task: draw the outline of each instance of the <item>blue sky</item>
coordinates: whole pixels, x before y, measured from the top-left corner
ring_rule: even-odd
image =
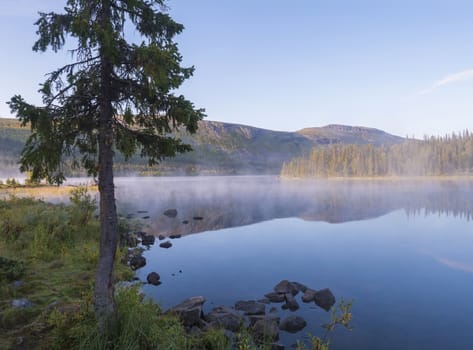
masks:
[[[182,92],[198,106],[206,108],[208,119],[251,125],[269,129],[294,131],[306,127],[327,125],[333,123],[374,127],[403,136],[438,135],[466,129],[473,131],[473,1],[397,0],[285,0],[170,0],[169,5],[172,16],[187,28],[178,38],[185,64],[196,66],[195,75],[182,86]],[[4,103],[17,92],[33,103],[39,103],[38,84],[44,80],[44,74],[69,61],[67,53],[35,53],[30,50],[36,38],[34,23],[38,11],[60,10],[64,0],[3,0],[0,15],[1,50],[0,61],[0,116],[10,116],[9,107]]]

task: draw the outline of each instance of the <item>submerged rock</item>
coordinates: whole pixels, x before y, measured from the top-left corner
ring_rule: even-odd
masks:
[[[189,224],[189,221],[188,220],[184,220],[183,219],[182,224]]]
[[[234,310],[227,307],[222,306],[215,308],[209,313],[205,316],[205,320],[210,323],[211,326],[221,327],[225,329],[229,330],[233,332],[237,332],[240,328],[243,321],[243,317]]]
[[[302,317],[298,316],[289,316],[281,321],[279,325],[279,329],[290,333],[295,333],[303,329],[307,324],[305,320]]]
[[[165,248],[167,249],[171,247],[172,247],[172,243],[170,241],[166,241],[164,242],[159,245],[161,248]]]
[[[163,215],[168,216],[166,217],[174,218],[176,217],[178,213],[176,209],[166,209],[168,210],[164,211]]]
[[[254,301],[240,301],[236,302],[235,307],[236,311],[237,310],[243,311],[246,315],[264,315],[265,313],[265,309],[266,305],[253,300]]]
[[[190,298],[175,306],[169,309],[166,313],[173,313],[177,315],[181,319],[185,327],[200,326],[202,323],[202,318],[203,314],[202,307],[206,299],[202,296],[196,296]]]
[[[203,220],[203,217],[199,216],[194,216],[193,219],[194,220],[198,221]]]
[[[330,289],[326,288],[318,291],[315,294],[314,300],[317,305],[327,311],[329,311],[331,307],[335,304],[336,300]]]
[[[147,281],[149,284],[156,285],[156,286],[162,283],[160,281],[160,276],[159,274],[155,272],[152,272],[147,275]]]
[[[279,318],[273,317],[263,318],[255,322],[252,328],[252,332],[256,342],[261,343],[268,341],[277,341],[279,338]]]

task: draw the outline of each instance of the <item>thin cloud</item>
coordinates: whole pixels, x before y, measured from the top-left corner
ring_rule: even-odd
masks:
[[[435,82],[430,88],[423,90],[418,93],[421,95],[425,95],[430,93],[434,90],[442,86],[454,83],[461,81],[473,80],[473,69],[469,69],[471,70],[466,70],[461,72],[448,75],[442,79]]]

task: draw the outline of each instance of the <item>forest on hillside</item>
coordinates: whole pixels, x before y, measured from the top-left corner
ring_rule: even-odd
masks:
[[[402,143],[389,146],[374,146],[370,144],[345,145],[341,144],[314,148],[310,155],[295,158],[283,164],[281,172],[281,176],[290,177],[317,178],[322,177],[357,177],[400,176],[429,176],[464,175],[473,173],[473,134],[466,130],[461,133],[448,135],[441,137],[427,137],[423,140],[407,139]]]

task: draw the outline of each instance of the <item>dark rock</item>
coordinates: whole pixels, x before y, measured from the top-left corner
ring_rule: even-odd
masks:
[[[257,343],[261,343],[269,341],[277,341],[279,338],[279,329],[278,325],[279,321],[279,318],[264,318],[256,321],[253,326],[252,329],[253,336]]]
[[[160,247],[168,249],[168,248],[172,247],[172,243],[170,241],[166,241],[164,242],[159,245]]]
[[[294,281],[290,283],[294,284],[293,285],[297,287],[300,292],[305,293],[305,291],[309,288],[303,284]]]
[[[229,330],[233,332],[237,332],[240,328],[243,321],[243,317],[232,309],[222,306],[213,309],[212,311],[205,316],[205,320],[213,326],[220,327]]]
[[[160,276],[159,274],[155,272],[150,272],[147,277],[147,281],[148,283],[153,285],[157,285],[161,284],[160,280]]]
[[[164,215],[171,218],[175,218],[177,215],[177,210],[175,209],[168,209],[162,214]]]
[[[194,216],[193,219],[194,220],[198,221],[203,220],[203,217],[199,216]]]
[[[301,330],[305,327],[307,323],[306,322],[302,317],[298,316],[289,316],[281,321],[279,325],[279,329],[290,333],[295,333]]]
[[[176,239],[181,238],[181,235],[179,234],[175,234],[177,235],[170,235],[169,238],[172,239]]]
[[[285,350],[285,346],[281,344],[277,343],[273,343],[272,345],[271,343],[271,348],[269,349],[274,350]]]
[[[135,270],[142,267],[146,265],[146,260],[143,256],[137,255],[139,256],[133,256],[130,260],[130,267],[134,270]]]
[[[246,315],[264,315],[265,313],[265,304],[257,302],[258,301],[238,301],[235,305],[235,309],[243,311]]]
[[[148,219],[151,217],[149,216],[143,216],[142,219]]]
[[[182,222],[183,224],[187,224],[190,222],[187,220],[183,220]]]
[[[270,292],[272,293],[269,293],[265,294],[265,296],[270,302],[277,303],[282,302],[286,299],[285,298],[283,293]]]
[[[142,244],[147,246],[152,245],[155,243],[155,237],[152,235],[148,235],[144,234],[146,235],[142,236]]]
[[[260,299],[256,301],[264,304],[269,304],[271,303],[269,299],[265,298],[262,299]]]
[[[312,289],[309,288],[308,287],[302,296],[301,299],[304,303],[308,303],[314,301],[315,299],[315,297],[316,291]]]
[[[298,308],[299,310],[299,305],[292,294],[291,293],[287,293],[286,292],[285,297],[287,308],[291,311],[296,311]]]
[[[25,298],[20,298],[22,299],[15,299],[11,301],[11,304],[10,304],[12,308],[21,309],[28,308],[32,306],[32,302]]]
[[[166,237],[162,235],[159,235],[158,238],[160,240],[164,240]]]
[[[148,213],[148,211],[144,210],[138,210],[137,213],[143,214],[144,213]]]
[[[334,304],[335,304],[336,300],[330,289],[326,288],[318,291],[315,293],[315,297],[314,299],[316,304],[320,307],[327,311],[329,311]]]
[[[290,282],[287,280],[283,280],[277,284],[274,288],[274,292],[284,294],[291,293],[292,295],[296,295],[299,291],[298,287],[291,282]]]
[[[202,315],[203,317],[202,307],[206,299],[202,296],[195,296],[197,297],[192,297],[173,307],[166,312],[175,314],[182,320],[183,324],[187,327],[198,326],[202,324]]]

